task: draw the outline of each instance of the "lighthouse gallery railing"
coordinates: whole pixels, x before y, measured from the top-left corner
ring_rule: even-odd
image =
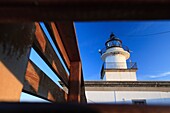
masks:
[[[104,49],[99,50],[99,52],[101,55],[106,52],[106,50],[113,47],[118,47],[113,45],[112,46],[103,48]],[[130,52],[129,48],[127,46],[123,45],[122,45],[121,49],[122,47],[125,51]]]
[[[103,79],[105,72],[104,74],[105,70],[112,70],[125,69],[129,69],[127,70],[132,69],[137,69],[137,63],[136,62],[104,62],[102,66],[101,73],[101,79]],[[126,63],[126,67],[125,64]]]

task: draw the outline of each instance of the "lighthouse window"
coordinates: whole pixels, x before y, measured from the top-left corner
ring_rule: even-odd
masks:
[[[117,47],[121,47],[121,43],[117,41],[112,41],[107,43],[107,47],[112,47],[113,46]]]
[[[118,41],[113,41],[113,46],[120,47],[121,47],[121,43]]]
[[[132,104],[141,105],[145,105],[146,104],[146,100],[144,99],[140,100],[132,100]]]
[[[108,42],[107,45],[107,47],[111,47],[113,45],[112,42]]]
[[[113,45],[117,46],[117,44],[118,46],[117,41],[113,41]]]

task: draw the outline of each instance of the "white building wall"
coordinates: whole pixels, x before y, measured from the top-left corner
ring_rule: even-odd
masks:
[[[132,100],[144,100],[142,99],[146,100],[147,105],[148,104],[170,104],[170,92],[151,91],[86,91],[86,95],[88,103],[109,103],[126,104],[132,104]]]
[[[88,103],[114,103],[115,102],[114,97],[114,92],[108,91],[86,91],[86,96]]]
[[[107,72],[106,70],[105,74],[106,78],[106,81],[137,81],[136,74],[136,72]]]

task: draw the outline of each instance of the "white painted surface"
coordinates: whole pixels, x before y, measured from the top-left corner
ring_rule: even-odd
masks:
[[[106,78],[106,81],[137,81],[136,74],[136,72],[107,72],[106,70],[105,74]]]
[[[106,64],[106,68],[110,68],[121,69],[127,69],[126,60],[125,56],[121,55],[123,54],[118,54],[112,55],[114,54],[108,54],[108,55],[105,59]]]
[[[114,47],[107,49],[105,53],[101,54],[103,55],[101,56],[103,61],[107,63],[105,63],[105,68],[110,70],[111,69],[127,69],[127,66],[126,61],[130,56],[129,52],[125,51],[123,48],[117,47]],[[106,78],[106,81],[134,81],[138,80],[136,78],[136,72],[123,72],[125,71],[119,72],[107,72],[106,70],[105,74]]]
[[[85,92],[86,94],[87,102],[90,103],[114,103],[115,101],[114,96],[114,92],[106,91],[87,91]]]
[[[110,55],[119,54],[120,54],[125,57],[126,61],[130,56],[130,54],[122,48],[118,47],[113,47],[108,49],[107,49],[105,53],[103,53],[101,57],[103,61],[106,61],[106,57]]]
[[[86,91],[86,95],[88,103],[109,103],[126,104],[132,104],[132,100],[141,100],[146,99],[146,104],[170,104],[170,92],[166,92],[154,91],[150,92],[152,91]]]

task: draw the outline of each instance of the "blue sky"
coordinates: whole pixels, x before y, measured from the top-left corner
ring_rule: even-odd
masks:
[[[114,22],[76,22],[75,24],[76,32],[79,44],[80,52],[82,60],[83,65],[83,69],[85,80],[100,80],[100,72],[102,64],[102,61],[98,52],[98,49],[102,49],[104,46],[105,41],[109,38],[111,32],[113,32],[116,36],[122,40],[124,45],[128,46],[131,51],[132,51],[130,59],[133,61],[131,62],[137,62],[138,67],[137,76],[138,80],[170,80],[170,49],[170,22],[168,21],[134,21],[136,22],[130,21],[131,22],[123,21],[118,21]]]
[[[100,72],[103,62],[100,57],[98,50],[104,48],[104,42],[109,38],[111,31],[119,38],[123,41],[123,45],[127,45],[132,52],[130,58],[133,62],[137,62],[138,69],[137,74],[137,79],[142,81],[149,80],[153,80],[157,81],[162,80],[167,81],[165,80],[170,80],[170,25],[170,21],[116,21],[112,22],[76,22],[74,23],[76,31],[76,35],[78,40],[78,44],[82,61],[83,66],[84,80],[100,80]],[[30,59],[54,81],[58,86],[58,78],[42,60],[36,53],[32,48],[31,52]],[[22,93],[21,97],[21,101],[44,101],[28,94]],[[53,47],[57,55],[59,55],[48,33],[45,28],[42,22],[41,25]]]

